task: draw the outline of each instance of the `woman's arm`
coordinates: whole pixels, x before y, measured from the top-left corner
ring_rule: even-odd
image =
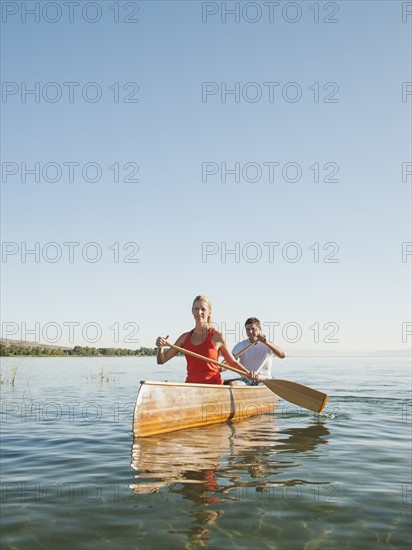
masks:
[[[245,368],[242,364],[237,361],[231,352],[228,348],[224,339],[223,335],[217,331],[213,335],[213,342],[215,346],[223,356],[227,364],[238,370],[243,372],[246,377],[252,380],[257,380],[258,376],[256,373],[252,372]]]
[[[165,337],[158,337],[156,340],[156,346],[158,347],[157,354],[157,364],[164,364],[179,353],[179,351],[172,348],[168,348],[166,352],[164,352],[164,347],[167,346],[167,342],[169,335]],[[184,333],[176,340],[175,345],[182,348],[188,333]]]

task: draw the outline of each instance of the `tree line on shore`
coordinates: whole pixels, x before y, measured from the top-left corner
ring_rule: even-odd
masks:
[[[141,347],[135,350],[122,348],[99,348],[84,346],[75,346],[72,348],[65,348],[37,345],[32,346],[28,345],[6,344],[0,343],[0,356],[6,357],[9,356],[32,356],[41,357],[58,356],[62,357],[67,356],[98,357],[133,356],[151,356],[156,355],[157,348],[153,348]]]

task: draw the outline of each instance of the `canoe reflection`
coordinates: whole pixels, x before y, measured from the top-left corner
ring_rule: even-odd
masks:
[[[253,486],[258,491],[281,481],[275,478],[290,468],[298,466],[299,460],[285,455],[291,453],[311,452],[320,444],[326,443],[329,431],[323,423],[311,424],[305,427],[293,427],[281,430],[277,430],[276,419],[271,414],[254,421],[252,417],[248,422],[216,425],[135,439],[132,448],[132,467],[136,472],[136,482],[130,487],[135,493],[144,494],[158,492],[166,488],[173,493],[177,493],[195,502],[211,503],[229,499],[236,500],[236,489]]]
[[[200,485],[207,484],[210,488],[215,481],[214,473],[217,468],[222,457],[230,453],[232,430],[230,426],[226,424],[186,430],[142,438],[135,438],[132,449],[132,468],[138,472],[136,476],[137,483],[133,487],[134,491],[140,493],[148,493],[157,492],[160,488],[181,483],[185,486],[189,484]]]

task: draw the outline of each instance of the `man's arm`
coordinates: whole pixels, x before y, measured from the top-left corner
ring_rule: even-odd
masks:
[[[258,336],[259,341],[263,343],[271,350],[273,354],[282,359],[286,357],[285,352],[278,346],[271,342],[267,339],[266,335],[262,334]]]

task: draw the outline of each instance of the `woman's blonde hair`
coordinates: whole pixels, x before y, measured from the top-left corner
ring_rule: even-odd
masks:
[[[211,319],[212,305],[210,299],[205,295],[197,295],[193,301],[192,306],[192,310],[193,310],[195,302],[200,301],[202,301],[206,303],[209,309],[209,313],[207,321],[207,323],[211,323]]]

